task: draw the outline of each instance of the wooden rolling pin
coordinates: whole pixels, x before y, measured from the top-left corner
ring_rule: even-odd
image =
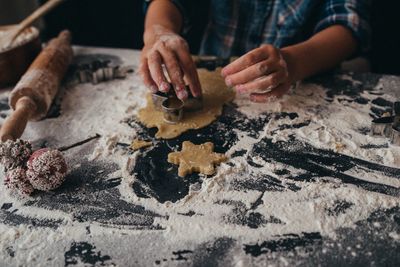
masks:
[[[62,31],[57,38],[52,39],[35,60],[12,91],[9,98],[9,105],[14,111],[5,121],[0,130],[0,140],[2,141],[18,139],[22,135],[28,121],[32,121],[39,120],[45,117],[59,88],[60,83],[64,76],[73,57],[73,52],[71,46],[71,35],[69,31]]]

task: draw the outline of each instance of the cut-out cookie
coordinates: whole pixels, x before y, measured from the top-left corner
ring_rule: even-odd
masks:
[[[182,150],[179,152],[173,152],[168,155],[168,162],[179,165],[178,172],[179,176],[183,177],[194,172],[199,172],[203,174],[211,175],[215,173],[215,165],[227,160],[227,157],[223,154],[213,152],[214,148],[214,144],[210,142],[207,142],[203,144],[197,145],[194,144],[189,141],[184,141],[182,145]]]
[[[133,140],[130,147],[131,147],[131,149],[135,151],[139,149],[147,147],[152,146],[152,142],[151,141],[147,141],[138,139],[134,139],[136,140]]]
[[[163,114],[162,112],[157,110],[153,104],[150,93],[147,97],[147,106],[138,112],[138,120],[148,128],[157,127],[158,131],[156,134],[156,138],[169,139],[175,138],[190,129],[200,129],[212,123],[222,113],[223,105],[233,100],[234,96],[234,91],[226,87],[224,80],[220,74],[220,68],[213,72],[200,69],[198,72],[203,91],[203,109],[195,112],[185,112],[181,122],[174,124],[169,124],[164,121]]]

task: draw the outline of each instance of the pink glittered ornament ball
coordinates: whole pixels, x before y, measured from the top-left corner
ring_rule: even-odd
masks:
[[[67,171],[67,164],[62,154],[59,150],[44,148],[36,151],[31,155],[27,163],[28,170],[26,172],[28,180],[35,189],[43,191],[49,191],[57,188],[64,182]]]

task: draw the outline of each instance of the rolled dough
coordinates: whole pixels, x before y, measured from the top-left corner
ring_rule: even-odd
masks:
[[[138,120],[148,128],[157,127],[158,131],[156,134],[156,138],[167,139],[171,139],[180,135],[184,132],[190,129],[199,129],[208,125],[214,121],[222,113],[222,109],[224,104],[233,100],[234,96],[234,91],[226,86],[223,79],[220,74],[220,68],[213,72],[201,69],[198,72],[203,91],[203,109],[195,112],[185,112],[182,121],[176,124],[169,124],[164,121],[162,112],[155,109],[150,94],[147,97],[147,106],[138,112]]]
[[[179,152],[173,152],[168,155],[168,162],[179,165],[178,172],[179,176],[183,177],[194,172],[199,172],[207,175],[211,175],[215,173],[215,165],[227,160],[227,157],[223,154],[213,152],[214,148],[214,144],[210,142],[207,142],[203,144],[197,145],[194,144],[189,141],[184,141],[182,144],[182,150]]]

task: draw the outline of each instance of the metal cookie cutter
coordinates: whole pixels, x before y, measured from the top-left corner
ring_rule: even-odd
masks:
[[[155,109],[159,111],[162,111],[162,103],[169,98],[169,94],[158,91],[158,92],[152,94],[152,99]]]
[[[82,83],[90,82],[93,84],[97,84],[101,82],[108,81],[116,79],[124,79],[130,73],[134,72],[133,66],[123,66],[113,65],[110,60],[95,60],[87,64],[77,64],[77,77],[79,82]]]
[[[107,60],[102,62],[102,66],[104,81],[108,81],[113,79],[114,77],[114,68],[109,64],[111,63],[110,60]]]
[[[393,110],[395,115],[394,124],[396,125],[400,125],[400,100],[399,102],[395,102],[393,106]]]
[[[200,110],[203,108],[203,104],[202,97],[194,97],[191,92],[189,86],[186,86],[186,89],[188,93],[188,98],[185,100],[184,105],[184,110],[187,111],[191,112]]]
[[[399,124],[397,128],[395,125],[392,127],[390,139],[391,139],[392,144],[399,146],[400,146],[400,126]]]
[[[183,115],[183,109],[184,105],[183,101],[182,101],[175,97],[171,97],[166,99],[162,102],[162,108],[164,120],[166,122],[172,124],[178,123],[182,119]]]
[[[371,134],[374,135],[378,135],[383,136],[390,137],[392,128],[392,125],[394,121],[394,116],[389,116],[391,117],[383,117],[376,119],[373,120],[371,124]]]
[[[394,111],[395,115],[392,129],[391,130],[391,135],[390,137],[392,144],[400,146],[400,102],[395,102],[394,105]]]
[[[172,89],[169,93],[164,93],[159,91],[152,94],[152,100],[156,110],[164,112],[164,118],[166,122],[171,123],[176,123],[180,121],[183,116],[183,112],[191,112],[200,110],[203,108],[203,104],[202,97],[194,97],[191,93],[188,86],[186,86],[186,91],[187,89],[189,95],[187,100],[183,102],[177,98],[175,93]]]
[[[77,73],[78,79],[80,83],[85,83],[90,81],[91,79],[91,72],[90,70],[91,68],[89,64],[81,64],[77,66]]]
[[[390,138],[391,143],[395,145],[400,145],[400,102],[395,102],[393,108],[394,113],[395,115],[394,116],[384,117],[379,118],[372,121],[371,126],[371,134],[374,135],[379,135],[384,136]]]
[[[113,69],[113,72],[114,78],[119,79],[125,79],[128,74],[129,73],[133,73],[134,71],[134,70],[133,66],[127,65],[129,66],[118,66]]]
[[[99,83],[100,82],[104,81],[104,74],[103,67],[107,64],[99,60],[96,60],[92,62],[92,83],[95,84]]]

